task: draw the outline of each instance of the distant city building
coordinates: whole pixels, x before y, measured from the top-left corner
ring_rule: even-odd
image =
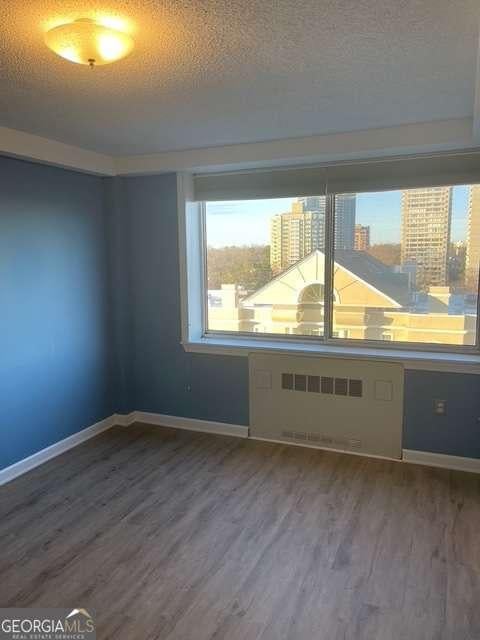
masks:
[[[450,240],[451,208],[452,203],[451,192],[451,187],[434,187],[430,188],[412,189],[402,192],[402,226],[401,259],[402,265],[415,264],[416,268],[416,284],[418,288],[423,289],[433,286],[444,286],[448,284],[448,256]]]
[[[272,270],[277,273],[291,266],[316,249],[323,250],[325,242],[325,218],[326,200],[324,196],[318,197],[302,197],[292,204],[292,211],[273,216],[271,223],[270,259]],[[337,196],[335,215],[335,245],[337,249],[343,249],[352,250],[354,246],[354,236],[356,197],[354,193]]]
[[[450,242],[450,249],[448,259],[448,282],[454,289],[459,287],[463,289],[465,282],[466,252],[466,244],[464,241]]]
[[[356,194],[350,193],[336,196],[335,201],[335,248],[341,250],[353,250],[354,246],[355,223],[356,207]],[[312,197],[304,197],[297,199],[304,204],[304,210],[325,215],[326,200],[325,196],[316,196]]]
[[[293,202],[291,212],[274,215],[271,221],[270,259],[272,270],[278,272],[283,270],[294,264],[314,250],[324,248],[325,220],[325,211],[305,211],[303,201]]]
[[[298,198],[298,202],[302,203],[305,211],[312,211],[321,213],[325,215],[326,204],[326,200],[325,196],[311,196],[307,197],[302,197]]]
[[[370,226],[365,226],[358,224],[355,225],[354,248],[357,251],[367,251],[370,247]]]
[[[467,238],[466,255],[466,265],[465,278],[467,287],[477,290],[478,286],[478,282],[480,259],[480,185],[472,185],[470,189]]]
[[[337,195],[335,201],[335,248],[339,250],[344,250],[351,251],[354,247],[355,221],[356,211],[356,193]]]

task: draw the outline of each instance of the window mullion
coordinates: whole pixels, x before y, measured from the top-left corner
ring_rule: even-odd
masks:
[[[334,243],[335,231],[334,227],[335,221],[335,195],[326,195],[325,220],[325,239],[324,292],[324,338],[325,342],[331,341],[333,333],[333,276],[334,254]]]
[[[477,304],[476,327],[476,332],[475,336],[476,340],[476,345],[477,350],[480,350],[480,263],[478,266],[477,295]]]
[[[208,326],[208,284],[207,261],[207,248],[206,225],[206,210],[205,203],[202,201],[200,209],[200,217],[199,232],[200,236],[199,240],[200,254],[200,264],[198,265],[200,270],[200,284],[202,295],[202,315],[201,319],[202,327],[202,336],[205,336]]]

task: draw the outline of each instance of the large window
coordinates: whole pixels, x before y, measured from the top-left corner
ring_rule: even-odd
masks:
[[[355,234],[353,250],[335,242],[333,290],[335,294],[333,309],[333,332],[353,340],[442,345],[471,346],[476,345],[478,281],[480,253],[480,185],[426,188],[361,194],[356,195]],[[342,207],[342,196],[336,196],[335,207]]]
[[[203,208],[204,283],[204,331],[208,334],[244,334],[306,339],[335,343],[392,346],[397,344],[429,349],[470,350],[477,347],[477,316],[480,258],[480,185],[436,187],[361,193],[341,193],[336,195],[205,202]]]
[[[235,202],[206,202],[206,259],[208,288],[207,327],[209,331],[228,331],[254,333],[311,336],[324,336],[325,228],[325,198],[284,198]]]

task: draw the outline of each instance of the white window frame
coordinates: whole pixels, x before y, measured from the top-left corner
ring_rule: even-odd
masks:
[[[207,310],[205,248],[205,204],[194,201],[193,178],[191,174],[177,173],[178,237],[180,278],[181,343],[186,352],[192,352],[225,355],[246,356],[251,352],[260,351],[330,357],[383,360],[400,362],[407,369],[442,371],[480,374],[480,322],[477,322],[477,346],[473,347],[422,344],[420,350],[417,343],[401,343],[380,341],[369,341],[367,346],[363,341],[335,338],[328,334],[328,327],[332,332],[331,321],[333,298],[333,274],[332,265],[334,230],[334,196],[327,196],[325,252],[327,256],[325,267],[325,318],[324,325],[327,330],[324,336],[302,336],[291,334],[268,334],[210,331],[206,330]]]

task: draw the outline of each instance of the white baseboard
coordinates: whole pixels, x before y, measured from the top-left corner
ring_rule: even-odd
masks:
[[[238,425],[162,414],[134,411],[128,414],[115,414],[84,429],[0,471],[0,486],[93,437],[114,426],[127,427],[136,423],[144,423],[150,425],[245,438],[249,438],[249,428],[244,425]],[[404,449],[401,462],[476,473],[480,473],[480,459]],[[340,453],[347,453],[361,455],[367,454],[341,450]],[[282,444],[292,444],[305,447],[300,443],[287,443],[283,441],[278,441]]]
[[[110,428],[116,425],[115,416],[110,416],[105,419],[98,422],[56,443],[39,451],[36,453],[0,471],[0,486],[27,472],[36,467]]]
[[[128,414],[115,414],[80,431],[0,471],[0,486],[8,482],[89,439],[114,426],[127,427],[137,422],[166,427],[246,438],[248,437],[249,431],[248,427],[241,425],[237,425],[152,413],[134,411]]]
[[[480,459],[476,458],[471,458],[442,454],[404,449],[403,452],[403,461],[409,463],[441,468],[464,471],[475,473],[480,473]]]
[[[139,411],[135,411],[129,414],[117,416],[118,423],[125,427],[135,423],[143,423],[155,426],[160,426],[186,430],[246,438],[250,435],[248,426],[217,422],[163,414],[153,413]]]
[[[249,430],[247,426],[216,422],[148,412],[135,411],[127,415],[118,415],[116,425],[129,426],[135,423],[143,423],[156,426],[173,428],[254,439],[296,446],[309,446],[308,444],[296,443],[288,443],[284,441],[259,438],[255,438],[249,435]],[[443,454],[409,450],[403,449],[402,460],[360,452],[337,450],[341,453],[408,463],[439,467],[448,469],[480,473],[480,459],[468,458]],[[325,448],[326,452],[334,449]],[[316,444],[313,448],[320,449]]]
[[[133,417],[135,412],[133,412],[129,414],[114,414],[112,417],[115,426],[127,427],[134,423],[135,421]]]

